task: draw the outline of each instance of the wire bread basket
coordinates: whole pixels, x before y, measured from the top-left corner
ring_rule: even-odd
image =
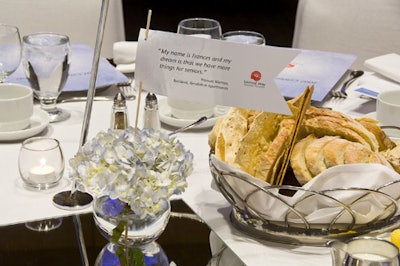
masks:
[[[323,246],[328,241],[336,239],[345,239],[368,233],[380,233],[389,231],[400,225],[400,216],[398,202],[400,198],[400,179],[385,183],[374,189],[355,187],[348,187],[320,190],[316,191],[293,185],[271,186],[255,178],[250,178],[239,171],[228,171],[215,164],[212,158],[213,153],[211,151],[209,163],[213,178],[220,191],[232,206],[231,219],[232,224],[241,231],[255,238],[289,244]],[[302,196],[294,198],[296,194]]]

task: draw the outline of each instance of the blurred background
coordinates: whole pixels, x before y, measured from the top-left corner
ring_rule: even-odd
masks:
[[[146,27],[148,9],[152,10],[151,24],[150,29],[157,30],[176,32],[178,23],[181,19],[192,17],[207,17],[215,19],[219,21],[222,27],[223,32],[234,30],[250,30],[262,33],[265,37],[268,45],[287,47],[291,47],[292,42],[297,4],[297,0],[201,0],[197,1],[189,0],[185,1],[179,0],[153,0],[143,1],[123,0],[126,41],[136,41],[139,33],[139,29]]]

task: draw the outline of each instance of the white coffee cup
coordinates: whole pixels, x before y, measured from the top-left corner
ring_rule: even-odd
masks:
[[[0,132],[21,130],[28,127],[30,123],[30,119],[33,114],[33,96],[32,89],[26,86],[18,84],[8,83],[0,83]]]
[[[379,121],[381,125],[400,126],[400,90],[392,90],[386,91],[380,93],[377,98],[376,105],[376,117]]]

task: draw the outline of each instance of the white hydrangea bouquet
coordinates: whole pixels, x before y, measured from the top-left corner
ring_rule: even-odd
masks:
[[[193,170],[193,154],[185,149],[183,145],[174,137],[170,137],[167,133],[150,129],[135,129],[131,127],[125,130],[110,130],[100,132],[91,140],[84,145],[80,150],[69,162],[71,170],[70,177],[75,180],[78,186],[85,189],[90,193],[98,198],[106,195],[109,199],[104,207],[105,215],[115,217],[132,213],[145,221],[150,217],[155,216],[164,209],[172,195],[182,193],[187,186],[187,178]],[[118,246],[116,253],[120,260],[121,265],[144,265],[144,263],[131,264],[129,257],[135,257],[135,261],[143,261],[143,254],[136,248]],[[128,243],[128,222],[122,219],[112,228],[111,242],[118,244],[125,230],[125,236],[124,243]]]
[[[131,127],[125,130],[111,130],[99,132],[92,140],[85,144],[75,156],[69,162],[71,168],[70,175],[78,184],[82,184],[88,191],[96,196],[109,195],[111,199],[117,199],[128,204],[136,214],[145,215],[157,211],[157,205],[164,200],[168,200],[173,194],[181,194],[187,186],[186,177],[190,175],[193,169],[193,154],[186,150],[183,145],[175,137],[170,137],[167,133],[150,129],[135,129]]]

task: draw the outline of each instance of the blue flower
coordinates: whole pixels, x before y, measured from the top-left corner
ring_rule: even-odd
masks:
[[[126,203],[124,203],[117,199],[110,199],[106,201],[103,206],[103,212],[107,215],[112,216],[116,216],[122,212],[125,208],[126,207]]]

